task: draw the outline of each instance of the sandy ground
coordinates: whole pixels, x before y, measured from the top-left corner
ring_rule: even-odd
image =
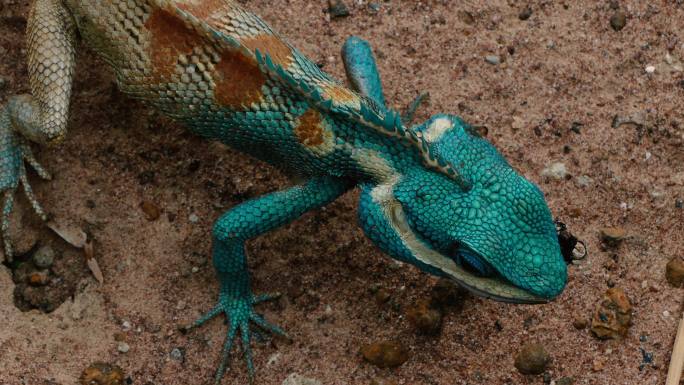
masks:
[[[519,171],[542,186],[553,213],[589,246],[588,259],[570,268],[568,289],[554,302],[543,306],[515,306],[469,297],[461,310],[447,310],[442,332],[436,337],[418,336],[406,320],[403,309],[428,295],[436,280],[408,266],[398,267],[365,239],[355,220],[356,192],[248,244],[255,292],[281,291],[286,294],[279,302],[261,306],[267,318],[285,327],[294,340],[253,345],[259,384],[280,384],[293,372],[327,384],[370,384],[375,380],[391,380],[398,384],[543,384],[544,376],[521,376],[513,366],[515,353],[526,342],[541,342],[553,357],[546,382],[570,375],[579,384],[663,384],[684,291],[668,286],[663,271],[669,258],[684,254],[684,211],[674,203],[684,197],[684,73],[676,65],[684,55],[684,6],[681,1],[616,2],[628,15],[626,28],[616,33],[608,22],[614,11],[608,1],[530,1],[531,17],[523,22],[518,16],[525,5],[512,1],[380,1],[377,14],[363,1],[351,1],[351,17],[329,21],[325,1],[285,0],[252,0],[244,2],[334,76],[344,76],[338,53],[345,38],[354,33],[372,41],[378,55],[387,97],[395,108],[403,108],[419,91],[430,91],[430,103],[419,112],[420,120],[439,112],[451,112],[489,128],[489,137]],[[193,319],[215,303],[217,287],[209,260],[211,223],[226,209],[244,200],[288,185],[288,181],[270,167],[217,144],[203,141],[117,93],[105,67],[85,50],[80,55],[68,142],[57,148],[41,149],[39,158],[57,177],[48,183],[31,176],[38,198],[54,216],[89,230],[106,282],[99,286],[80,261],[71,267],[81,272],[72,296],[53,313],[21,312],[13,304],[14,285],[8,268],[0,265],[0,384],[72,384],[91,362],[102,361],[120,365],[134,384],[201,384],[211,381],[226,328],[219,319],[188,335],[178,333],[175,326]],[[0,91],[0,104],[10,95],[28,90],[23,38],[28,1],[2,0],[0,4],[0,74],[7,83]],[[624,289],[634,305],[634,323],[624,341],[600,341],[571,324],[576,317],[588,318],[610,284]],[[408,346],[411,358],[397,369],[381,369],[363,361],[358,351],[361,344],[393,338]],[[630,237],[616,250],[603,250],[597,235],[603,226],[624,226]],[[27,229],[57,249],[60,261],[74,250],[55,239],[38,222],[30,220]],[[235,357],[223,384],[245,384],[248,378],[241,358]],[[553,162],[564,162],[570,176],[564,180],[542,179],[542,170]],[[148,221],[139,206],[144,199],[156,202],[163,213],[157,221]],[[377,305],[372,288],[382,287],[391,293],[390,305]],[[640,123],[611,127],[615,116],[635,116]],[[641,368],[643,350],[654,355],[654,364]],[[498,55],[502,62],[495,66],[484,61],[486,55]],[[124,340],[131,350],[120,354],[117,340]],[[184,353],[182,361],[171,357],[175,347]]]

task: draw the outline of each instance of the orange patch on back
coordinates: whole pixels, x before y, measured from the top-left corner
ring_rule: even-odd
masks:
[[[236,50],[227,50],[222,54],[220,62],[216,64],[214,78],[215,84],[214,93],[217,103],[235,110],[240,110],[244,106],[248,106],[261,100],[262,96],[261,88],[266,82],[266,77],[260,70],[254,58],[246,56],[242,53]]]
[[[155,9],[145,23],[145,27],[151,34],[150,50],[149,55],[152,62],[154,76],[160,80],[164,80],[168,81],[175,71],[178,60],[181,55],[187,55],[192,53],[194,47],[199,46],[203,44],[203,39],[194,31],[186,26],[182,20],[167,11],[159,9]]]
[[[293,59],[291,48],[276,36],[269,34],[261,34],[252,37],[248,37],[241,39],[241,43],[251,51],[254,52],[257,48],[262,55],[267,54],[270,56],[273,63],[281,66],[286,69]]]
[[[319,112],[314,109],[309,109],[299,117],[299,124],[294,128],[294,132],[300,142],[307,146],[315,146],[323,144],[323,135],[322,120]]]

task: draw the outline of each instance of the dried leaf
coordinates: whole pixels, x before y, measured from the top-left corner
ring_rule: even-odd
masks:
[[[87,236],[85,232],[81,229],[77,227],[70,226],[63,223],[59,223],[52,221],[47,223],[47,226],[52,230],[65,241],[73,246],[77,248],[83,248],[85,245],[87,240]]]
[[[97,261],[94,257],[94,250],[92,241],[87,241],[84,246],[84,253],[86,260],[87,265],[93,275],[97,281],[101,284],[103,284],[104,280],[102,272]]]

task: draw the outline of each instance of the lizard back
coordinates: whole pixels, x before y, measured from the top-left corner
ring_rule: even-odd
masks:
[[[321,162],[338,173],[354,172],[356,161],[344,161],[352,155],[337,135],[342,131],[353,134],[354,124],[338,119],[310,103],[304,95],[263,70],[259,57],[268,57],[269,63],[285,70],[299,81],[319,87],[327,97],[344,104],[360,105],[360,97],[325,74],[311,61],[279,37],[257,16],[244,10],[229,0],[199,0],[177,1],[146,0],[124,1],[65,0],[73,15],[83,40],[114,69],[120,89],[125,93],[147,102],[165,114],[181,122],[200,135],[222,141],[272,163],[307,173],[323,169]]]

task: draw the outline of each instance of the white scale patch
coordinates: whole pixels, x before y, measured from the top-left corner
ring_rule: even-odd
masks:
[[[429,125],[425,131],[423,131],[423,136],[426,141],[430,143],[433,143],[439,140],[442,136],[446,132],[453,127],[453,123],[451,119],[444,117],[436,119]]]

